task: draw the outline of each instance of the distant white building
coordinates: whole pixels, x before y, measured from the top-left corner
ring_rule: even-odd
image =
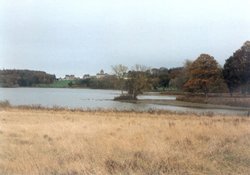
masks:
[[[110,75],[106,73],[105,74],[103,70],[100,71],[100,72],[96,74],[96,78],[99,79],[104,78]]]
[[[75,75],[65,75],[64,81],[65,80],[75,80],[76,79]]]

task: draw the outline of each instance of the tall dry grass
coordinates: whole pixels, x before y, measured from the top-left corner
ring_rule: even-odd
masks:
[[[0,174],[69,174],[73,175],[80,174],[249,174],[250,170],[250,118],[226,116],[214,116],[212,117],[204,116],[168,114],[157,114],[126,112],[106,112],[56,111],[17,109],[8,108],[0,110]]]

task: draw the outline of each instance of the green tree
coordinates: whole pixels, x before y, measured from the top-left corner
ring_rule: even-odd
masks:
[[[196,93],[196,92],[200,92],[204,93],[206,97],[209,92],[216,92],[223,91],[224,89],[223,83],[224,81],[222,77],[222,71],[217,62],[213,57],[207,54],[202,54],[190,65],[189,70],[190,79],[185,83],[184,88],[186,91]]]
[[[224,79],[225,79],[231,94],[236,90],[240,88],[242,93],[245,93],[249,87],[250,81],[250,41],[248,41],[244,43],[245,44],[241,47],[242,48],[238,50],[228,59],[227,59],[224,65],[223,73]]]
[[[183,87],[185,83],[189,80],[190,76],[190,66],[192,65],[192,61],[188,60],[186,60],[184,64],[184,67],[180,69],[179,67],[179,71],[176,71],[178,72],[174,74],[176,75],[172,75],[172,79],[170,80],[169,85],[172,89],[173,88],[180,90],[183,90]]]
[[[159,87],[162,87],[164,91],[169,85],[169,81],[170,81],[168,70],[168,69],[163,67],[159,69],[159,75],[158,73],[159,83]]]
[[[164,67],[162,67],[158,69],[156,68],[151,69],[146,71],[147,75],[147,79],[148,78],[150,83],[152,87],[152,89],[156,90],[160,88],[161,89],[165,90],[168,87],[169,83],[170,78],[169,80],[169,78],[168,69]]]
[[[73,82],[71,80],[68,84],[69,87],[72,87],[73,86]]]

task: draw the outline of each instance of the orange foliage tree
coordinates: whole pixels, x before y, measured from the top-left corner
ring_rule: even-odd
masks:
[[[211,56],[207,54],[201,54],[191,65],[189,68],[189,79],[184,85],[184,90],[189,92],[198,93],[204,93],[206,97],[209,92],[221,92],[225,91],[226,87],[226,86],[222,77],[222,70],[219,66],[216,60]]]

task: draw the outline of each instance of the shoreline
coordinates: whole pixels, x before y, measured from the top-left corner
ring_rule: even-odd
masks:
[[[246,110],[246,111],[250,110],[250,107],[239,107],[235,106],[221,105],[212,104],[198,103],[182,101],[174,100],[158,100],[144,99],[142,100],[138,100],[137,103],[149,104],[166,105],[172,106],[185,107],[195,108],[206,109],[218,109],[235,110]]]
[[[108,109],[100,109],[102,108],[94,109],[75,108],[61,107],[56,106],[52,107],[46,107],[38,105],[30,105],[10,106],[1,106],[0,104],[0,112],[3,111],[9,112],[12,111],[19,111],[42,112],[61,113],[63,112],[75,114],[74,113],[84,114],[88,113],[93,114],[107,114],[111,113],[119,115],[120,114],[126,114],[131,115],[129,114],[142,115],[174,115],[181,116],[185,117],[191,115],[199,117],[214,117],[218,116],[229,117],[239,117],[248,118],[249,114],[248,110],[242,111],[241,109],[241,111],[245,113],[221,113],[210,111],[199,112],[191,111],[176,111],[160,109],[156,109],[144,110],[145,111],[139,110],[128,110]],[[227,109],[225,110],[229,110],[231,109]],[[238,110],[240,111],[240,109],[236,109]],[[142,103],[146,104],[145,102]]]
[[[212,116],[217,115],[222,115],[226,116],[231,114],[228,112],[222,113],[214,111],[205,111],[210,109],[213,110],[225,110],[239,112],[241,113],[235,113],[231,115],[245,116],[249,116],[250,108],[244,107],[238,107],[223,105],[219,105],[199,103],[188,102],[175,100],[166,100],[158,99],[160,100],[152,99],[141,99],[139,100],[122,100],[118,102],[120,102],[140,104],[147,104],[167,106],[178,107],[190,108],[190,112],[189,110],[185,111],[177,110],[163,109],[159,109],[151,108],[143,110],[131,109],[121,109],[113,108],[115,109],[99,108],[89,108],[79,107],[73,108],[75,107],[59,106],[54,106],[48,107],[50,106],[34,105],[13,105],[8,102],[10,101],[0,101],[0,112],[1,110],[10,109],[32,110],[51,111],[60,111],[83,112],[101,112],[106,113],[111,112],[122,113],[132,113],[159,114],[176,114],[185,115],[192,114],[201,116],[208,115]],[[204,109],[204,112],[200,111],[202,112],[195,111],[195,109]],[[194,111],[191,110],[194,109]]]

